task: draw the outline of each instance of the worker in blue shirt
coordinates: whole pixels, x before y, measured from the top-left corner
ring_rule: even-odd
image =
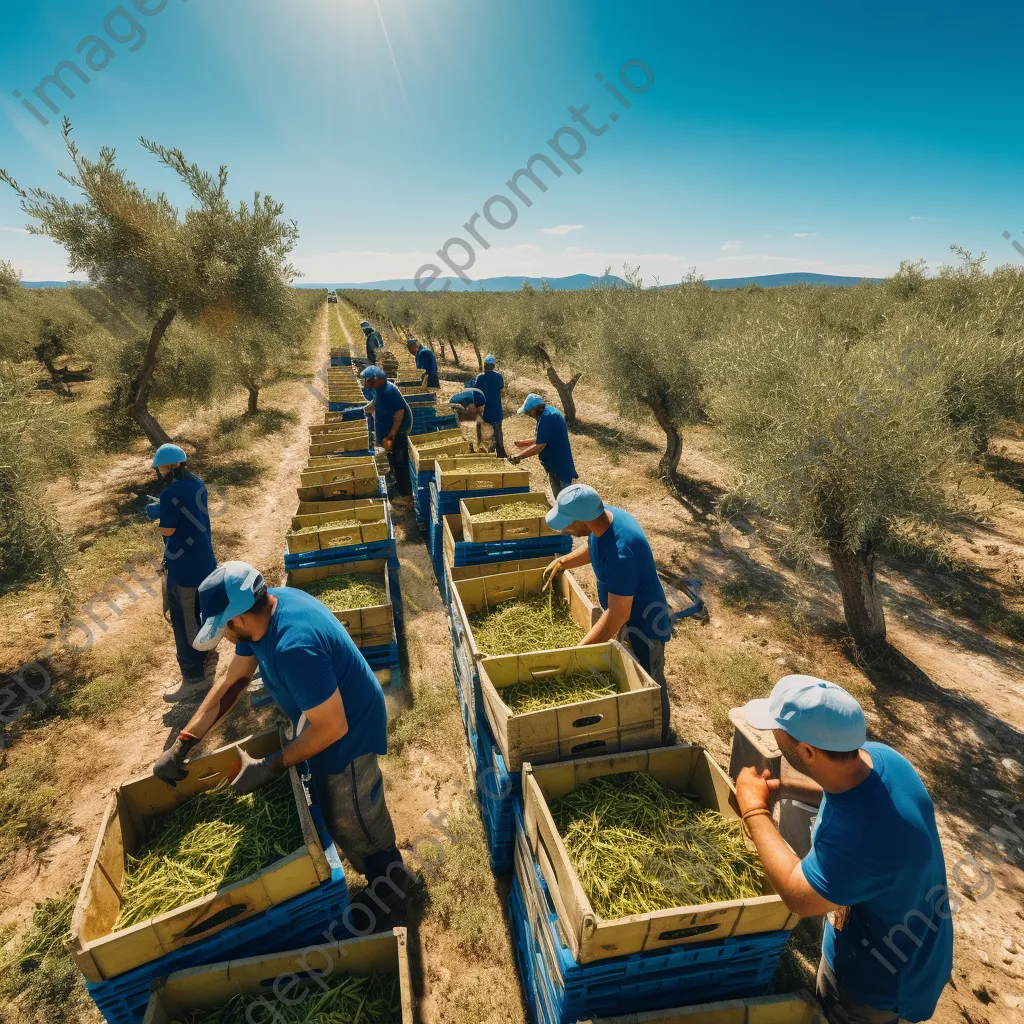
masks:
[[[770,806],[782,783],[751,767],[743,768],[736,780],[736,802],[769,879],[788,909],[803,917],[827,915],[817,979],[817,995],[828,1021],[840,1024],[892,1024],[930,1020],[952,971],[953,943],[952,912],[944,859],[931,798],[910,762],[888,745],[867,741],[865,715],[856,700],[839,686],[811,676],[789,675],[778,681],[769,698],[750,701],[743,710],[753,728],[771,730],[785,761],[822,789],[821,805],[813,830],[810,851],[801,861],[777,831]]]
[[[651,546],[637,521],[626,510],[605,505],[595,489],[586,485],[574,484],[562,490],[545,519],[552,529],[587,539],[587,544],[553,560],[544,571],[545,584],[549,584],[564,570],[591,564],[596,578],[602,615],[579,645],[584,646],[617,639],[630,649],[637,661],[661,687],[662,743],[669,741],[670,706],[664,669],[664,644],[672,635],[672,615],[657,571]]]
[[[372,400],[365,408],[366,412],[373,415],[377,442],[384,448],[395,479],[399,497],[394,505],[401,507],[410,503],[412,494],[409,469],[408,435],[413,426],[413,414],[410,406],[395,384],[388,380],[384,370],[375,366],[365,368],[360,374],[365,390],[372,392]]]
[[[524,449],[510,459],[517,464],[522,460],[537,454],[548,476],[553,498],[557,499],[562,490],[578,478],[571,451],[566,423],[560,410],[547,404],[539,394],[530,393],[517,414],[531,416],[537,423],[534,441],[515,441],[516,447]]]
[[[366,876],[373,894],[382,882],[397,896],[408,879],[392,876],[405,871],[386,801],[378,757],[387,752],[387,714],[383,691],[374,673],[337,617],[313,597],[296,588],[268,588],[258,570],[245,562],[229,561],[216,568],[199,587],[202,626],[193,643],[201,651],[213,650],[223,637],[236,646],[227,672],[154,766],[153,773],[173,787],[188,775],[188,754],[233,707],[259,668],[264,686],[292,722],[294,738],[276,753],[256,760],[239,748],[231,785],[242,796],[267,785],[289,767],[309,761],[315,786],[331,835],[352,865]]]
[[[363,331],[365,339],[366,355],[366,360],[369,365],[373,365],[376,363],[377,353],[384,348],[384,342],[382,337],[378,331],[368,322],[364,320],[360,322],[360,326]]]
[[[493,355],[488,354],[484,360],[484,370],[474,381],[473,386],[484,393],[486,400],[482,421],[490,426],[494,439],[496,455],[500,458],[506,458],[503,437],[503,423],[502,392],[504,388],[504,377],[496,370],[497,362]]]
[[[415,338],[410,338],[407,342],[408,351],[415,357],[415,364],[417,368],[423,375],[424,382],[428,388],[439,389],[438,367],[436,358],[432,350],[428,348]]]
[[[210,686],[216,669],[216,656],[209,658],[195,651],[191,644],[199,628],[199,611],[196,595],[198,586],[216,566],[213,548],[207,489],[203,481],[188,470],[186,452],[175,444],[163,444],[157,450],[151,463],[157,474],[159,494],[147,507],[147,517],[157,524],[164,541],[163,572],[162,585],[165,617],[171,624],[175,640],[177,660],[181,675],[181,685],[163,695],[164,700],[170,703],[194,698]]]

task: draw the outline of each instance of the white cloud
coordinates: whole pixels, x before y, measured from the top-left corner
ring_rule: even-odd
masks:
[[[923,216],[910,216],[908,219],[911,221],[919,221],[925,219]]]
[[[813,237],[817,236],[818,232],[797,232],[799,233],[794,233],[792,237],[797,238],[802,238]]]
[[[564,224],[553,227],[541,229],[542,233],[553,235],[565,235],[571,232],[583,229],[585,225],[579,224]]]
[[[510,247],[510,250],[516,252],[525,252],[540,251],[540,246],[528,243],[519,243]]]
[[[740,240],[730,240],[732,241],[727,241],[720,247],[720,251],[736,250],[740,248],[741,244]]]

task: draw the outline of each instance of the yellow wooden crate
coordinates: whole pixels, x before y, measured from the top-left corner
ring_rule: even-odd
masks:
[[[579,757],[655,747],[661,743],[662,717],[659,686],[618,642],[614,641],[590,646],[517,655],[486,657],[479,663],[480,686],[486,715],[509,772],[518,772],[524,762],[539,764]],[[577,671],[596,672],[617,688],[617,694],[532,712],[516,714],[502,701],[502,690],[511,685],[541,681]]]
[[[379,472],[387,468],[386,456],[356,454],[358,455],[333,455],[308,458],[305,466],[301,471],[300,475],[335,468],[343,468],[353,465],[375,465]]]
[[[70,947],[77,966],[90,982],[108,980],[215,933],[318,886],[330,877],[330,870],[295,767],[288,769],[302,830],[303,846],[257,873],[151,919],[117,931],[112,930],[119,913],[126,855],[138,850],[154,818],[165,815],[196,794],[229,782],[238,759],[237,745],[258,759],[281,748],[280,732],[276,728],[189,761],[189,775],[173,788],[150,773],[124,783],[111,793],[72,919]]]
[[[808,992],[801,990],[793,993],[706,1003],[666,1010],[644,1012],[609,1018],[596,1018],[579,1024],[828,1024],[817,1003]]]
[[[349,413],[349,418],[345,420],[345,414],[342,410],[341,412],[328,412],[324,414],[324,424],[336,427],[338,431],[344,432],[348,429],[358,427],[364,430],[366,429],[366,420],[365,416],[360,416],[353,419]]]
[[[160,982],[151,995],[141,1024],[171,1024],[184,1019],[195,1011],[218,1010],[239,994],[264,996],[252,1005],[269,1010],[269,1019],[275,1019],[274,1004],[280,990],[282,1005],[300,1005],[304,998],[316,999],[323,990],[322,979],[340,976],[367,976],[371,974],[395,974],[399,985],[402,1024],[413,1024],[413,1002],[406,928],[396,928],[391,931],[293,951],[240,959],[174,972]],[[302,979],[308,988],[298,987]]]
[[[735,820],[738,816],[729,803],[734,791],[728,776],[701,747],[684,745],[543,765],[523,764],[522,773],[525,827],[531,854],[544,876],[557,914],[559,929],[577,962],[584,963],[674,946],[792,928],[798,922],[766,879],[763,896],[670,909],[606,921],[597,915],[579,881],[550,812],[548,801],[566,795],[593,778],[635,771],[648,773],[673,790],[695,795],[700,806],[718,810],[724,817]]]
[[[369,442],[365,430],[357,434],[322,434],[312,439],[308,452],[310,458],[327,457],[334,453],[363,451],[369,449]]]
[[[390,643],[394,638],[394,614],[386,559],[373,559],[344,563],[335,563],[292,569],[286,573],[285,586],[301,589],[307,584],[327,579],[332,576],[347,574],[365,575],[383,583],[386,596],[384,604],[363,608],[333,612],[334,616],[346,629],[358,647],[378,646]]]
[[[452,585],[452,603],[465,635],[470,659],[475,663],[489,654],[478,650],[468,618],[473,612],[485,608],[491,608],[506,601],[541,593],[543,585],[543,569],[539,567],[527,570],[454,581]],[[570,617],[587,632],[601,615],[601,610],[592,603],[568,570],[558,575],[553,585],[555,593],[568,603]]]
[[[469,441],[463,436],[459,427],[420,435],[409,435],[409,451],[412,470],[416,475],[422,470],[432,469],[436,458],[468,453],[472,450]]]
[[[467,465],[477,464],[489,456],[475,455],[471,457],[437,458],[435,462],[435,483],[438,491],[467,491],[530,487],[530,474],[528,470],[517,469],[508,461],[490,457],[494,464],[493,469],[481,470],[472,470],[461,468]]]
[[[472,543],[531,538],[558,535],[547,524],[544,518],[551,506],[547,496],[538,492],[523,493],[460,499],[460,506],[465,540]],[[493,509],[500,509],[503,505],[524,502],[538,505],[537,518],[501,520],[473,523],[472,516]]]
[[[371,456],[364,460],[354,459],[346,461],[346,465],[301,473],[297,494],[300,501],[323,501],[335,498],[350,498],[375,496],[380,494],[380,478],[376,463]]]
[[[368,433],[365,419],[352,419],[350,420],[328,421],[321,424],[310,424],[308,428],[311,436],[311,443],[322,434],[347,436],[360,435],[366,437]]]
[[[316,532],[298,534],[292,531],[285,535],[288,554],[294,554],[386,540],[390,535],[385,500],[350,503],[356,507],[339,509],[319,514],[293,517],[291,531],[318,527]],[[386,522],[374,522],[383,518]]]

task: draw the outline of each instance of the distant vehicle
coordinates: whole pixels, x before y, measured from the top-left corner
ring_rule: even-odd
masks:
[[[338,297],[335,291],[328,291],[327,302],[330,303],[337,304],[338,300]]]

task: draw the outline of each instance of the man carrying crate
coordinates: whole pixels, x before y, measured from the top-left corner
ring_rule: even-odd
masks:
[[[501,394],[504,389],[504,378],[496,369],[497,363],[493,355],[488,354],[484,360],[484,370],[471,385],[478,389],[485,395],[485,405],[482,416],[483,422],[489,425],[492,429],[497,457],[502,459],[506,457],[503,439],[503,411]]]
[[[400,508],[411,503],[412,489],[409,468],[408,434],[413,425],[413,414],[410,406],[395,384],[388,379],[383,369],[370,365],[359,374],[364,384],[364,389],[372,394],[371,402],[364,408],[374,419],[377,442],[384,448],[396,482],[399,498],[394,504]]]
[[[587,544],[553,560],[543,572],[547,588],[563,570],[591,564],[597,580],[599,600],[604,613],[579,644],[584,646],[616,639],[629,647],[637,661],[661,688],[662,742],[668,742],[670,707],[664,670],[664,644],[672,635],[672,617],[649,542],[635,519],[623,509],[607,506],[592,487],[575,483],[561,491],[554,507],[546,514],[546,522],[552,529],[587,538]]]
[[[530,393],[517,414],[531,416],[536,422],[535,441],[516,441],[515,446],[523,450],[509,460],[516,464],[527,458],[537,455],[548,476],[553,498],[557,499],[562,490],[574,482],[578,477],[572,455],[567,426],[560,410],[547,404],[539,394]]]
[[[440,387],[438,375],[438,367],[436,357],[432,351],[414,338],[410,338],[407,342],[408,351],[415,357],[415,364],[417,368],[424,375],[424,382],[428,388],[436,389]]]
[[[736,802],[771,884],[789,909],[800,916],[827,915],[816,993],[831,1024],[895,1024],[930,1020],[951,973],[953,948],[952,907],[932,800],[912,765],[893,748],[867,740],[865,715],[854,697],[833,683],[805,675],[789,675],[778,681],[769,698],[750,701],[743,710],[750,725],[771,731],[785,760],[823,789],[822,802],[813,830],[811,852],[800,861],[778,832],[769,807],[782,782],[747,766],[736,779]]]
[[[172,745],[154,765],[153,774],[173,786],[187,776],[189,751],[230,711],[259,668],[265,688],[293,722],[296,737],[276,753],[256,761],[239,748],[240,761],[231,787],[242,796],[268,784],[289,767],[308,760],[330,833],[352,865],[366,876],[373,895],[380,879],[397,895],[401,891],[393,876],[405,870],[386,803],[378,756],[387,753],[387,712],[381,685],[344,627],[323,604],[298,588],[267,588],[260,572],[246,562],[230,561],[219,566],[199,586],[202,625],[192,645],[199,651],[212,651],[224,636],[235,645],[234,657],[223,680],[214,687]]]

